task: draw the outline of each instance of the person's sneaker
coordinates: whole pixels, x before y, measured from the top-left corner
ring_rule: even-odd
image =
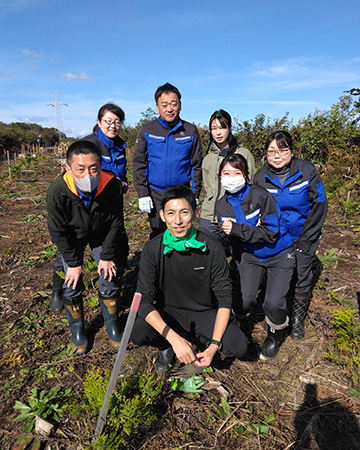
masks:
[[[158,375],[162,376],[163,375],[169,370],[169,366],[173,363],[175,356],[175,354],[171,346],[169,348],[164,350],[160,350],[160,353],[158,357],[155,362],[155,371]]]

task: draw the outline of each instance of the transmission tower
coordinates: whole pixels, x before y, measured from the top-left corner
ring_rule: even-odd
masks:
[[[55,108],[56,116],[56,126],[59,136],[60,140],[63,134],[63,126],[61,112],[60,107],[63,106],[69,106],[65,103],[60,103],[58,99],[58,96],[59,92],[55,90],[55,104],[49,104],[46,106],[51,106]]]

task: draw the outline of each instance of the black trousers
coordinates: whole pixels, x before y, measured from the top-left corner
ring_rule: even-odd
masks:
[[[153,203],[153,207],[151,211],[148,216],[149,216],[149,221],[151,229],[150,238],[151,239],[155,237],[160,234],[166,230],[166,226],[160,217],[159,212],[161,208],[161,203],[163,192],[152,189],[150,189],[150,195],[152,199]]]
[[[312,286],[313,275],[312,266],[315,256],[315,254],[319,244],[319,240],[312,244],[308,252],[302,251],[303,252],[296,251],[296,269],[295,274],[296,276],[295,293],[300,294],[306,294],[311,292]]]
[[[207,344],[212,337],[217,311],[217,308],[204,311],[186,311],[175,308],[166,307],[159,312],[166,323],[179,334],[184,338],[189,339],[189,335],[194,338],[197,336],[203,344]],[[162,350],[169,347],[169,343],[151,326],[139,315],[135,322],[131,337],[131,340],[138,345],[148,345],[156,347]],[[223,346],[222,351],[223,355],[239,358],[246,354],[248,344],[248,340],[242,331],[232,322],[229,323],[222,339]]]
[[[295,255],[295,249],[293,246],[265,261],[261,261],[256,257],[248,253],[243,253],[239,266],[240,270],[240,281],[244,312],[250,312],[256,301],[258,290],[264,275],[267,274],[267,280],[263,311],[272,324],[279,325],[284,324],[287,320],[288,313],[286,301],[286,297],[289,290],[296,262]]]

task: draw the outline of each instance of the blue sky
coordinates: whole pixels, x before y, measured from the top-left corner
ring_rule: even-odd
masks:
[[[215,110],[222,108],[241,121],[251,119],[261,112],[272,119],[282,117],[287,111],[294,122],[318,109],[324,112],[336,103],[345,90],[360,87],[360,0],[272,0],[226,0],[222,2],[211,0],[185,0],[178,2],[155,0],[104,0],[0,0],[0,122],[35,122],[46,127],[56,126],[55,108],[47,105],[55,102],[55,91],[59,92],[59,101],[69,106],[61,106],[63,130],[68,136],[82,136],[91,132],[101,105],[111,100],[124,109],[128,123],[134,126],[148,106],[155,108],[153,94],[157,87],[167,81],[177,86],[182,94],[182,118],[203,126]]]

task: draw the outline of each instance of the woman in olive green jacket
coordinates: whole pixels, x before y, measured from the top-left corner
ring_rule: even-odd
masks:
[[[221,227],[218,227],[217,218],[215,212],[215,204],[216,200],[224,195],[224,190],[220,183],[218,176],[220,164],[225,157],[234,153],[242,155],[246,159],[249,171],[249,177],[251,184],[255,173],[255,164],[254,159],[249,150],[244,147],[232,134],[232,128],[231,117],[225,110],[218,110],[213,113],[209,120],[210,140],[207,153],[203,160],[202,169],[203,186],[206,192],[205,198],[203,202],[200,217],[200,225],[203,232],[210,234],[219,239],[221,235]]]

